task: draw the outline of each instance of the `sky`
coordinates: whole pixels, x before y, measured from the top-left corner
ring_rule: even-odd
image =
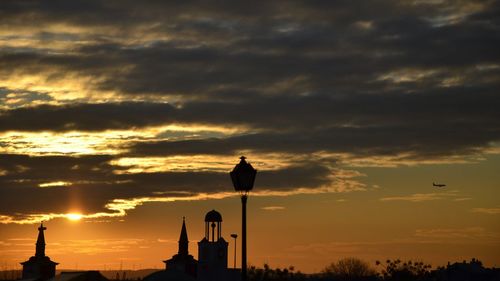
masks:
[[[216,208],[223,216],[223,235],[230,243],[230,254],[235,250],[230,234],[241,231],[241,204],[228,173],[244,154],[258,172],[248,203],[248,260],[251,265],[292,266],[304,272],[316,272],[341,257],[358,257],[371,263],[389,258],[420,260],[436,265],[477,257],[489,266],[500,266],[500,17],[500,1],[451,0],[297,1],[147,1],[61,0],[47,1],[1,0],[0,5],[0,267],[14,268],[34,254],[38,223],[45,221],[47,254],[64,269],[164,268],[162,261],[176,253],[182,219],[185,215],[192,254],[197,257],[197,242],[203,238],[204,213]],[[442,188],[433,187],[432,182],[447,184]]]

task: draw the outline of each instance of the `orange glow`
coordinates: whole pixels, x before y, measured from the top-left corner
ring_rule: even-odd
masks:
[[[66,214],[66,218],[71,221],[78,221],[82,219],[83,217],[83,215],[76,213],[68,213],[70,214]]]

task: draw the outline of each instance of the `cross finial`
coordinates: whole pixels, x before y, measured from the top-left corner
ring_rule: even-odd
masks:
[[[40,230],[46,230],[46,227],[43,226],[43,221],[41,221],[41,224],[39,228],[37,229]]]
[[[35,256],[40,257],[44,257],[45,255],[45,245],[44,230],[46,230],[46,227],[43,226],[43,221],[42,221],[39,228],[38,229],[39,231],[37,240],[36,245],[36,249]]]

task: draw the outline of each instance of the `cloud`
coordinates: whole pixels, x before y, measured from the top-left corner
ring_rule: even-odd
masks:
[[[71,186],[72,184],[71,182],[57,181],[55,182],[53,182],[41,183],[37,185],[42,188],[47,188],[61,186]]]
[[[135,248],[147,245],[155,244],[156,241],[134,238],[127,238],[123,239],[90,239],[68,240],[60,240],[58,243],[50,244],[52,255],[73,255],[77,254],[82,255],[95,255],[107,253],[120,253],[127,252]]]
[[[390,240],[368,241],[351,241],[302,244],[295,245],[285,250],[289,254],[313,253],[318,256],[323,256],[328,257],[337,256],[340,258],[347,256],[366,256],[372,259],[379,259],[381,251],[394,258],[403,253],[399,250],[407,248],[415,250],[415,248],[422,249],[428,248],[434,250],[441,248],[439,252],[443,251],[448,259],[450,246],[454,248],[466,245],[472,245],[476,250],[478,246],[490,245],[498,243],[499,233],[493,232],[481,227],[466,227],[462,228],[447,228],[425,229],[417,229],[412,236]]]
[[[461,198],[457,198],[452,201],[461,201],[459,202],[464,201],[468,201],[474,199],[470,197],[463,197]]]
[[[381,201],[398,201],[421,202],[439,200],[443,200],[452,199],[457,196],[460,195],[455,191],[450,191],[446,192],[426,193],[419,193],[403,196],[399,196],[385,197],[378,199]]]
[[[462,239],[479,239],[490,238],[490,239],[498,237],[498,234],[490,232],[483,228],[479,227],[469,227],[467,228],[448,228],[426,229],[417,229],[415,233],[416,237],[426,238],[445,239],[455,239],[453,240]]]
[[[500,214],[500,207],[496,208],[473,208],[471,211],[475,213],[479,213],[490,214]]]
[[[481,153],[491,148],[493,143],[500,139],[498,128],[500,117],[496,109],[500,102],[496,94],[490,93],[477,94],[473,97],[467,93],[422,94],[410,96],[367,95],[337,98],[317,96],[311,97],[297,97],[263,98],[258,101],[239,103],[205,102],[187,102],[178,107],[162,103],[136,103],[80,104],[61,106],[42,106],[4,111],[0,116],[0,130],[35,132],[41,130],[68,132],[61,136],[68,137],[70,131],[100,131],[104,133],[79,133],[86,136],[90,144],[95,137],[108,137],[110,142],[127,141],[131,144],[129,153],[140,155],[157,155],[162,153],[179,154],[228,154],[239,150],[288,151],[307,153],[322,151],[376,155],[405,153],[416,158],[427,158]],[[176,124],[205,128],[233,128],[240,133],[226,137],[171,140],[162,138],[158,129],[152,135],[149,128],[172,126]],[[95,146],[88,148],[89,154],[105,148],[95,139]],[[6,139],[5,144],[14,146],[15,140]],[[260,114],[240,115],[242,111],[255,112]],[[280,111],[275,111],[275,104],[280,104]]]
[[[135,171],[129,166],[121,166],[114,163],[114,156],[104,155],[70,156],[35,156],[2,154],[0,168],[7,171],[0,179],[3,194],[0,198],[1,223],[35,223],[39,221],[60,218],[72,218],[71,214],[81,215],[81,219],[94,220],[123,217],[130,210],[149,202],[164,202],[205,200],[235,196],[228,174],[233,165],[228,165],[226,159],[221,162],[222,168],[218,168],[210,157],[194,157],[191,166],[184,166],[180,160],[173,161],[170,168],[163,170],[144,169]],[[256,183],[257,189],[253,196],[287,196],[299,194],[312,194],[364,190],[365,186],[355,179],[361,175],[334,166],[312,162],[290,161],[275,162],[280,158],[263,158],[256,157],[253,163],[259,170]],[[152,165],[163,166],[164,162],[153,161]],[[135,163],[136,167],[140,168],[142,164]]]
[[[266,207],[262,207],[261,209],[267,211],[274,211],[283,210],[286,208],[282,206],[264,206]]]
[[[3,222],[32,221],[44,216],[63,218],[70,212],[79,211],[88,219],[109,218],[126,215],[126,211],[148,202],[210,198],[224,195],[228,186],[227,171],[233,158],[243,154],[252,156],[259,171],[260,196],[366,190],[366,186],[358,181],[358,167],[388,167],[450,163],[473,163],[483,160],[486,154],[499,153],[500,133],[500,99],[498,94],[500,66],[498,16],[500,6],[498,2],[436,1],[403,2],[380,0],[363,3],[348,1],[265,3],[258,5],[212,1],[195,5],[191,3],[115,1],[43,1],[5,0],[0,3],[0,130],[0,217]],[[466,200],[450,193],[431,193],[381,198],[386,201]],[[40,198],[32,203],[28,197]],[[58,204],[41,204],[57,200]]]
[[[36,107],[26,108],[20,108],[4,111],[0,118],[0,130],[35,131],[44,130],[57,131],[72,131],[76,130],[85,131],[102,131],[108,129],[129,129],[135,127],[139,127],[152,126],[164,123],[168,123],[174,107],[168,104],[160,103],[112,103],[110,104],[75,104],[60,106],[41,105]]]

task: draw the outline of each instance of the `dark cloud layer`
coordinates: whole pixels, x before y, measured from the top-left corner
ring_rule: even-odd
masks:
[[[228,173],[195,171],[189,172],[166,172],[123,174],[117,174],[112,171],[124,169],[109,165],[110,156],[87,156],[81,157],[53,156],[31,157],[23,155],[11,155],[1,154],[0,159],[0,169],[8,173],[0,176],[0,214],[10,214],[65,213],[72,210],[82,209],[87,213],[109,211],[103,207],[114,199],[129,199],[145,197],[166,196],[187,196],[199,193],[232,192],[232,188]],[[319,165],[310,163],[306,165],[294,166],[275,171],[259,171],[259,189],[274,191],[289,191],[300,187],[313,189],[328,183],[327,177],[331,174],[330,170]],[[66,181],[73,184],[69,186],[41,187],[38,185],[49,182]]]
[[[61,131],[78,130],[99,131],[109,129],[125,129],[181,123],[194,124],[245,126],[262,131],[261,133],[231,137],[226,139],[203,139],[197,140],[140,142],[132,147],[131,153],[137,155],[216,154],[226,154],[245,149],[265,151],[295,152],[308,153],[318,151],[383,154],[389,153],[412,152],[441,155],[460,153],[486,146],[500,139],[500,101],[496,93],[485,90],[472,95],[457,88],[457,92],[418,93],[407,95],[386,94],[342,97],[338,98],[320,97],[288,97],[264,98],[243,103],[201,102],[186,103],[182,108],[176,108],[168,104],[147,103],[81,104],[66,106],[43,106],[32,108],[21,108],[4,112],[0,117],[0,130],[22,130],[31,131],[46,130]]]
[[[89,28],[89,44],[78,45],[70,52],[6,52],[0,60],[3,70],[24,65],[19,71],[40,71],[57,69],[61,74],[75,72],[99,79],[96,88],[100,90],[115,90],[128,95],[145,94],[167,95],[182,94],[185,98],[242,99],[241,92],[285,94],[347,94],[386,91],[389,86],[384,83],[372,84],[375,79],[386,72],[406,68],[437,69],[443,72],[421,84],[399,85],[398,91],[403,92],[422,87],[426,90],[434,88],[447,76],[459,76],[478,65],[496,63],[500,60],[497,50],[500,43],[498,18],[491,15],[491,11],[499,10],[497,2],[477,2],[485,6],[484,10],[473,13],[461,21],[451,24],[433,25],[431,19],[459,17],[467,5],[458,1],[435,6],[402,4],[386,1],[359,4],[341,1],[327,3],[295,2],[265,5],[250,8],[240,4],[231,5],[212,3],[203,8],[182,4],[150,3],[138,5],[129,2],[103,3],[96,1],[75,3],[6,1],[3,8],[5,25],[24,17],[31,18],[24,25],[64,23],[69,25]],[[138,43],[123,43],[118,39],[137,41],[138,31],[121,31],[145,26],[139,32],[156,34],[161,39]],[[112,36],[95,28],[100,25],[112,28]],[[276,84],[299,80],[286,89],[280,89]],[[361,28],[360,22],[369,23],[369,28]],[[499,75],[497,70],[487,76]],[[486,74],[473,73],[474,77]],[[499,86],[496,78],[493,85]],[[168,35],[171,40],[162,39]]]
[[[164,156],[206,154],[231,155],[243,151],[307,156],[312,153],[348,153],[357,157],[404,154],[416,161],[452,156],[461,157],[482,152],[500,141],[500,36],[500,1],[320,1],[252,2],[206,1],[202,3],[153,1],[5,1],[0,2],[0,98],[3,109],[0,113],[0,131],[52,132],[123,130],[177,124],[241,128],[241,133],[224,137],[168,140],[162,139],[126,143],[127,151],[120,155],[54,156],[0,155],[0,214],[59,211],[64,213],[77,196],[87,211],[99,211],[114,198],[130,198],[181,191],[190,193],[223,191],[227,186],[227,174],[211,172],[167,172],[120,174],[126,168],[110,165],[111,161],[124,156]],[[323,162],[311,160],[276,171],[262,171],[259,175],[260,187],[272,190],[289,190],[301,187],[314,189],[328,183],[331,170]],[[76,82],[89,94],[73,103],[51,86]],[[61,180],[75,182],[71,187],[37,188],[38,184]],[[33,89],[21,78],[39,75],[42,90]],[[22,192],[42,200],[35,202],[20,197]],[[68,204],[45,205],[39,202],[57,200]],[[9,140],[3,139],[0,149],[8,146]]]
[[[142,127],[159,125],[171,122],[175,120],[173,107],[167,104],[122,103],[120,104],[82,104],[62,106],[51,106],[45,105],[33,108],[20,108],[13,110],[3,112],[0,116],[0,130],[5,131],[11,130],[30,131],[48,130],[51,131],[69,131],[73,130],[92,131],[100,131],[108,129],[128,129],[136,127]]]

